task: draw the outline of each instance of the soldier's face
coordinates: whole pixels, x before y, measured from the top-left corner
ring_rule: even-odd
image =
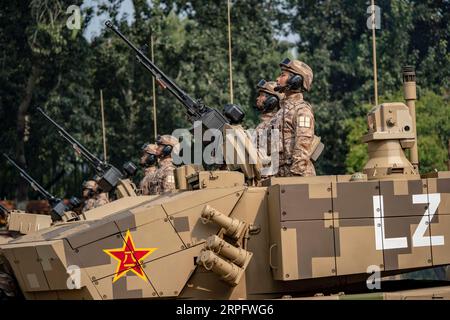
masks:
[[[278,78],[276,79],[278,87],[279,86],[286,86],[289,78],[289,72],[285,71],[282,71]]]
[[[139,162],[141,166],[144,166],[147,158],[147,154],[145,153],[143,154],[142,155],[140,159],[140,162]]]
[[[256,100],[256,105],[259,110],[262,110],[263,109],[263,105],[266,100],[267,97],[266,96],[264,92],[259,92],[259,94]]]
[[[88,199],[90,194],[90,190],[88,189],[83,189],[82,195],[84,199]]]

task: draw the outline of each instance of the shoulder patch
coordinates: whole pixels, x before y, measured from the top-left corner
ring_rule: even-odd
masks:
[[[311,127],[311,118],[308,116],[301,115],[303,116],[298,116],[297,121],[297,123],[298,127],[302,127],[309,128]]]

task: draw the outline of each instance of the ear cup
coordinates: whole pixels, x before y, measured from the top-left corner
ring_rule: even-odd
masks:
[[[163,149],[162,150],[162,155],[165,156],[169,156],[171,154],[173,147],[169,145],[165,145]]]
[[[274,109],[278,104],[278,98],[274,96],[270,95],[268,95],[267,94],[266,99],[263,104],[263,112],[265,113]]]
[[[303,78],[302,76],[297,74],[294,74],[290,76],[287,82],[288,85],[291,90],[294,90],[303,89]]]
[[[148,154],[145,161],[145,165],[148,167],[153,166],[156,164],[157,158],[154,154]]]

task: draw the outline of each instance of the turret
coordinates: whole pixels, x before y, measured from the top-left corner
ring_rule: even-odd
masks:
[[[401,103],[384,103],[373,108],[369,113],[367,118],[368,124],[368,133],[361,139],[368,144],[369,159],[362,171],[367,175],[369,180],[375,179],[379,180],[413,178],[411,179],[419,178],[418,169],[418,161],[416,137],[415,105],[416,93],[415,72],[413,67],[403,67],[404,96],[407,104]],[[405,155],[405,149],[411,149],[411,158],[409,161]]]

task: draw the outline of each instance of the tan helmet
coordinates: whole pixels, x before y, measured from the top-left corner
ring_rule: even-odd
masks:
[[[163,146],[163,148],[159,150],[161,151],[160,156],[162,157],[166,157],[171,155],[173,149],[174,150],[175,148],[175,152],[178,152],[179,143],[178,139],[171,135],[163,135],[157,137],[156,144],[159,146]]]
[[[85,189],[89,189],[95,192],[97,192],[98,188],[98,184],[93,180],[88,180],[83,183],[83,190]]]
[[[297,60],[291,60],[288,58],[286,58],[279,64],[282,70],[285,70],[297,75],[300,75],[303,79],[303,87],[305,91],[310,91],[313,79],[313,72],[311,68],[305,63],[301,61]]]
[[[145,143],[142,147],[142,152],[149,153],[147,154],[159,155],[160,152],[159,151],[158,145],[156,144]]]
[[[276,97],[280,100],[283,98],[283,94],[274,90],[277,85],[278,84],[274,81],[267,81],[263,79],[262,79],[258,82],[257,86],[258,92],[263,92],[267,93]]]
[[[163,136],[158,136],[157,139],[156,144],[159,145],[168,145],[174,147],[179,143],[178,139],[171,135],[161,135]]]

